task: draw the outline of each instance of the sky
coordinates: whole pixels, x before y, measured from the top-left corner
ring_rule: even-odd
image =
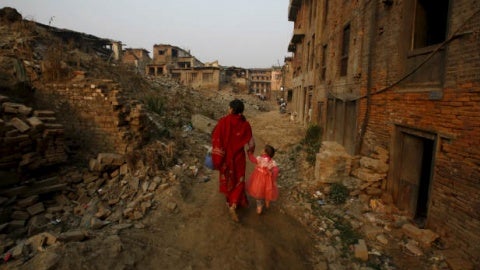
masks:
[[[83,0],[79,1],[67,0],[0,0],[0,7],[13,7],[26,19],[60,28],[81,32],[99,37],[120,41],[124,44],[124,48],[142,48],[152,52],[154,44],[170,44],[186,50],[190,50],[191,54],[204,63],[218,60],[220,65],[248,68],[268,68],[274,65],[283,65],[284,57],[291,55],[286,51],[293,32],[293,22],[288,21],[288,12],[289,0],[169,0]]]

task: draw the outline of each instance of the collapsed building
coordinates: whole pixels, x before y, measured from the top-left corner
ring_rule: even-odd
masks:
[[[243,68],[239,67],[225,67],[223,70],[225,76],[222,76],[223,79],[221,83],[224,84],[229,84],[233,86],[233,91],[235,92],[244,93],[248,93],[248,87],[249,83],[248,76],[248,69]]]
[[[32,235],[44,229],[54,217],[49,209],[57,208],[56,216],[62,213],[75,218],[70,203],[82,199],[86,204],[95,193],[85,196],[80,195],[70,177],[61,172],[62,167],[77,175],[78,184],[87,171],[104,170],[104,166],[93,158],[100,154],[110,162],[114,158],[117,165],[125,164],[124,155],[132,152],[148,142],[145,133],[148,124],[153,125],[152,120],[147,119],[144,104],[128,96],[130,89],[111,79],[104,79],[108,72],[95,70],[95,68],[115,69],[117,61],[121,59],[121,43],[69,30],[59,29],[25,20],[13,8],[2,8],[0,12],[0,28],[2,45],[0,57],[0,230],[2,237],[0,252],[5,252],[12,246],[11,237],[27,234]],[[89,170],[75,169],[70,165],[87,161]],[[68,192],[70,196],[63,203],[52,198],[65,197]],[[124,72],[119,77],[133,78],[130,73]],[[140,91],[141,84],[135,84],[135,90]],[[97,182],[98,187],[104,184],[104,180]]]
[[[286,65],[292,81],[286,88],[291,94],[290,110],[298,116],[295,120],[306,125],[319,125],[323,130],[323,139],[341,144],[351,154],[369,155],[377,146],[388,150],[389,171],[382,185],[383,192],[390,195],[395,205],[420,226],[434,230],[449,244],[445,254],[450,261],[463,259],[480,266],[480,180],[480,145],[478,140],[480,127],[480,53],[479,33],[480,17],[480,2],[471,0],[449,1],[408,0],[404,1],[341,1],[290,0],[288,20],[294,22],[293,34],[287,50],[294,54]]]

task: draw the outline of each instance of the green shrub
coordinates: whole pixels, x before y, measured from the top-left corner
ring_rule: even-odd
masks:
[[[316,145],[320,143],[323,131],[321,127],[317,125],[310,125],[307,129],[305,137],[303,140],[303,144],[308,145]]]
[[[147,108],[152,111],[160,115],[162,115],[164,111],[165,107],[165,103],[163,99],[157,96],[147,96],[145,99]]]
[[[315,164],[316,156],[321,144],[321,140],[323,131],[321,127],[317,125],[310,125],[307,130],[304,138],[301,142],[307,154],[306,159],[309,164],[313,166]]]
[[[349,194],[349,191],[347,187],[341,183],[333,183],[330,188],[330,190],[329,199],[335,204],[343,204],[346,200]]]

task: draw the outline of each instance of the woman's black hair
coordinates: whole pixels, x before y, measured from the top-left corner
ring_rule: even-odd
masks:
[[[229,104],[230,108],[232,108],[234,114],[239,114],[243,113],[244,109],[244,104],[241,100],[237,99],[233,99]]]
[[[268,145],[265,145],[264,149],[266,154],[271,158],[273,158],[275,154],[275,150],[273,146],[266,144]]]

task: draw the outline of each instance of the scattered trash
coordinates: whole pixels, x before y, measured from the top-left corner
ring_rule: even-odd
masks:
[[[324,198],[324,194],[322,192],[318,191],[317,191],[313,194],[314,198],[318,199],[322,199]]]
[[[210,177],[208,176],[203,176],[205,177],[201,177],[201,179],[197,182],[201,183],[204,183],[210,181]]]
[[[57,219],[51,221],[50,223],[54,225],[56,225],[60,223],[61,223],[61,219],[57,218]]]
[[[191,123],[189,123],[183,126],[183,131],[188,132],[193,130],[193,127]]]
[[[8,262],[11,258],[12,257],[12,253],[11,252],[7,252],[4,256],[3,260],[5,261],[3,262]]]

